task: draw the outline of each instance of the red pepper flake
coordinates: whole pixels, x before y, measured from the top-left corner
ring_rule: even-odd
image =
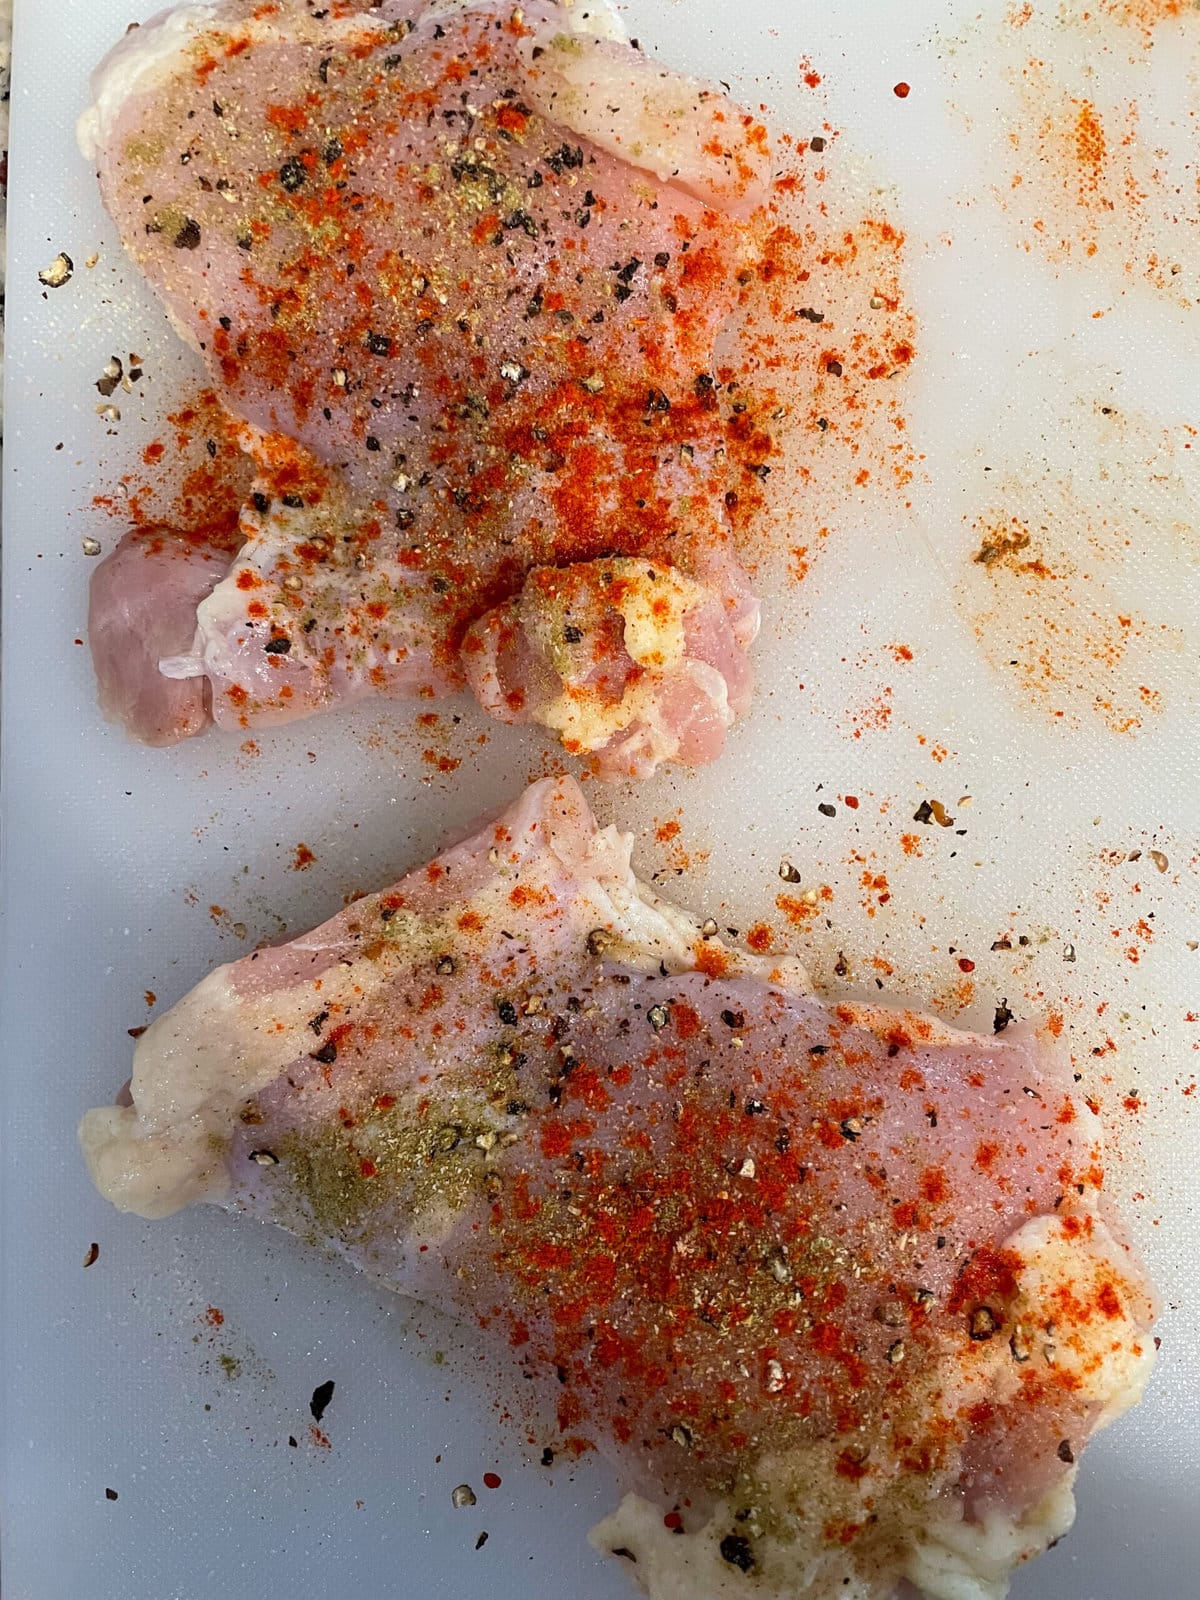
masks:
[[[968,973],[975,971],[975,964],[973,960],[965,957],[958,958],[958,965],[961,971]]]
[[[300,841],[295,847],[293,865],[293,870],[298,871],[307,870],[318,858],[308,845]]]
[[[1123,1308],[1121,1300],[1111,1282],[1106,1282],[1101,1287],[1097,1296],[1097,1305],[1101,1312],[1112,1321],[1123,1315]]]
[[[482,1481],[486,1487],[493,1490],[497,1489],[501,1486],[502,1480],[500,1475],[489,1470],[482,1475]]]
[[[896,97],[903,100],[907,98],[911,91],[910,85],[906,82],[901,81],[894,86],[893,92]]]
[[[681,1515],[678,1511],[674,1510],[664,1515],[663,1520],[663,1526],[673,1532],[682,1532],[683,1526],[683,1520]]]
[[[750,949],[757,954],[766,954],[770,949],[774,939],[773,931],[768,924],[757,922],[747,931],[746,942]]]
[[[975,1165],[984,1172],[990,1172],[1001,1155],[1001,1146],[993,1141],[982,1141],[977,1147],[975,1154]]]
[[[918,1183],[922,1198],[932,1205],[943,1204],[950,1199],[950,1186],[943,1168],[930,1166],[922,1173]]]
[[[696,969],[708,977],[717,978],[725,976],[729,969],[729,954],[721,948],[706,941],[702,941],[692,949]]]
[[[221,1327],[225,1321],[224,1313],[218,1308],[214,1306],[209,1306],[204,1315],[204,1319],[209,1326],[216,1328]]]

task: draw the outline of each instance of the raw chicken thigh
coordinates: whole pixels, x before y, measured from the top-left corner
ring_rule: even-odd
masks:
[[[818,1000],[797,963],[741,953],[655,896],[630,873],[630,837],[597,828],[577,785],[545,779],[497,821],[384,892],[360,900],[312,933],[215,971],[138,1042],[129,1103],[88,1113],[81,1138],[96,1184],[118,1207],[155,1218],[202,1199],[270,1218],[404,1292],[439,1302],[482,1326],[525,1393],[540,1393],[567,1441],[595,1443],[613,1460],[629,1493],[593,1537],[656,1600],[738,1595],[998,1600],[1011,1570],[1070,1526],[1077,1458],[1092,1433],[1138,1399],[1153,1360],[1150,1293],[1105,1201],[1100,1156],[1064,1072],[1028,1037],[980,1038],[907,1011]]]
[[[99,71],[80,133],[125,246],[160,295],[175,328],[201,353],[259,471],[238,528],[239,551],[213,590],[197,600],[192,636],[157,662],[135,619],[154,607],[171,570],[118,556],[97,581],[92,628],[128,636],[126,652],[96,651],[103,701],[137,737],[161,742],[157,684],[140,694],[113,690],[114,674],[204,683],[213,720],[231,729],[278,722],[368,695],[435,695],[469,686],[497,718],[543,724],[610,776],[646,773],[664,760],[711,761],[749,698],[758,606],[729,538],[722,418],[712,370],[714,344],[755,256],[754,210],[764,197],[770,161],[764,128],[723,94],[661,69],[622,39],[603,4],[494,0],[467,6],[400,0],[309,8],[297,0],[187,5],[128,35]],[[188,712],[172,731],[185,738],[203,721]]]

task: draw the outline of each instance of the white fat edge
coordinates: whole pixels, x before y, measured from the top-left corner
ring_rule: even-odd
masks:
[[[928,1600],[1004,1600],[1009,1592],[1009,1579],[1015,1567],[1042,1553],[1069,1530],[1075,1520],[1074,1472],[1052,1487],[1035,1506],[1018,1519],[993,1511],[980,1523],[968,1523],[962,1519],[944,1515],[932,1516],[923,1538],[914,1544],[904,1563],[903,1574]]]
[[[562,22],[571,32],[624,43],[627,36],[620,18],[611,0],[555,0],[562,10]],[[431,0],[420,21],[478,9],[486,5],[489,0]]]
[[[224,1142],[246,1100],[267,1087],[298,1055],[297,1039],[313,1012],[314,1002],[355,1001],[365,987],[363,970],[335,964],[314,978],[252,998],[238,992],[229,964],[216,969],[149,1028],[136,1045],[131,1086],[133,1106],[100,1108],[86,1113],[80,1125],[80,1142],[97,1190],[120,1209],[156,1220],[198,1200],[220,1201],[229,1191]],[[368,964],[382,983],[384,962]]]
[[[966,1049],[983,1046],[996,1048],[997,1038],[958,1028],[933,1015],[906,1010],[898,1007],[846,1000],[838,1002],[839,1014],[848,1014],[851,1023],[885,1038],[908,1016],[919,1019],[922,1028],[918,1044],[946,1048]]]
[[[729,701],[728,684],[723,674],[709,663],[696,659],[687,661],[685,669],[687,675],[702,690],[723,726],[728,729],[736,719]]]
[[[683,1535],[664,1528],[661,1507],[633,1493],[626,1495],[617,1510],[593,1528],[588,1538],[594,1547],[607,1555],[625,1549],[637,1558],[626,1570],[649,1600],[734,1600],[752,1593],[766,1600],[878,1600],[881,1575],[865,1576],[840,1552],[817,1546],[799,1530],[788,1540],[763,1535],[753,1540],[759,1569],[749,1576],[734,1568],[720,1554],[720,1539],[739,1526],[727,1504],[721,1503],[705,1525]],[[1043,1551],[1070,1528],[1076,1514],[1070,1479],[1053,1487],[1020,1521],[996,1513],[976,1525],[943,1513],[934,1515],[898,1568],[887,1575],[891,1583],[904,1576],[929,1600],[1005,1600],[1013,1568]]]
[[[1085,1231],[1070,1238],[1063,1230],[1063,1220],[1056,1215],[1031,1219],[1004,1242],[1003,1248],[1020,1254],[1023,1264],[1019,1276],[1020,1304],[1034,1318],[1043,1306],[1046,1321],[1060,1320],[1054,1309],[1057,1300],[1089,1270],[1121,1278],[1122,1317],[1093,1321],[1073,1330],[1072,1340],[1056,1339],[1056,1370],[1071,1375],[1076,1396],[1101,1408],[1092,1426],[1093,1433],[1115,1421],[1141,1399],[1157,1357],[1153,1338],[1145,1329],[1151,1308],[1146,1288],[1122,1266],[1123,1251],[1104,1221],[1096,1213],[1072,1213],[1087,1225]]]
[[[100,62],[91,79],[92,102],[76,120],[76,140],[83,157],[93,164],[104,149],[126,101],[135,93],[147,93],[176,74],[181,60],[202,32],[227,33],[220,20],[223,7],[214,0],[198,0],[165,11],[144,25],[134,25]],[[254,44],[273,39],[334,41],[363,34],[386,36],[386,23],[364,14],[318,23],[303,12],[292,11],[284,27],[268,18],[247,18],[232,25],[232,31]],[[195,349],[194,335],[176,328]]]
[[[757,597],[753,597],[753,605],[742,610],[731,625],[735,640],[742,652],[748,652],[760,633],[762,624],[762,607]]]
[[[206,670],[204,660],[204,640],[198,629],[194,635],[192,649],[187,653],[161,658],[158,663],[158,671],[162,676],[175,681],[182,681],[204,676]]]
[[[295,543],[328,538],[349,518],[337,510],[344,500],[337,495],[318,506],[286,507],[272,493],[268,480],[256,480],[252,488],[271,497],[270,510],[260,514],[249,499],[242,509],[238,524],[245,542],[222,579],[197,606],[197,628],[189,652],[159,659],[159,673],[174,680],[210,675],[216,679],[236,679],[246,664],[236,646],[247,624],[246,593],[238,587],[238,576],[251,570],[261,582],[254,594],[270,604],[280,585],[274,571],[279,554],[286,554]],[[362,673],[377,664],[394,665],[402,648],[410,654],[431,649],[437,641],[434,627],[417,616],[391,617],[389,627],[393,643],[384,651],[369,643],[356,648]],[[411,580],[398,561],[376,560],[369,572],[370,585],[394,595]],[[305,575],[305,589],[309,594],[347,583],[348,575],[341,566]],[[289,661],[301,666],[320,657],[318,643],[295,631]],[[254,455],[247,438],[258,433],[248,425],[241,425],[241,448]],[[355,574],[359,587],[364,574]]]
[[[549,848],[520,856],[514,864],[499,863],[494,881],[505,915],[512,921],[507,887],[515,878],[553,888],[559,908],[578,941],[582,959],[589,935],[600,929],[613,940],[603,951],[604,958],[648,975],[657,975],[663,966],[676,975],[696,968],[696,946],[703,941],[728,956],[731,972],[775,973],[775,963],[728,948],[717,938],[705,941],[700,922],[689,913],[659,898],[648,884],[637,877],[631,865],[634,835],[610,826],[587,835],[581,851],[556,851],[551,834]],[[564,873],[573,887],[565,894],[560,883]],[[577,803],[587,806],[580,793]]]
[[[150,89],[156,82],[171,77],[180,56],[200,32],[211,26],[221,8],[209,0],[203,3],[186,4],[164,13],[149,23],[131,28],[117,45],[105,56],[92,75],[92,102],[78,118],[76,126],[77,143],[85,160],[96,162],[125,102],[136,91]]]
[[[197,606],[197,625],[191,650],[186,653],[160,659],[158,666],[160,674],[170,679],[186,679],[211,675],[216,679],[237,678],[238,654],[230,647],[232,634],[246,622],[245,597],[236,585],[236,574],[245,564],[239,560],[230,571]]]
[[[724,95],[697,80],[662,67],[632,51],[617,58],[577,32],[558,29],[546,22],[519,44],[527,69],[527,97],[546,120],[559,123],[602,149],[665,182],[677,182],[708,203],[751,202],[764,197],[770,166],[736,139],[731,163],[705,151],[715,129],[710,109],[735,108]],[[757,185],[730,168],[740,159],[761,169]],[[761,187],[762,196],[750,193]]]
[[[665,1528],[661,1507],[637,1494],[628,1493],[617,1509],[590,1531],[589,1542],[602,1553],[611,1554],[623,1549],[636,1557],[636,1564],[620,1557],[624,1569],[649,1600],[744,1600],[749,1595],[797,1600],[877,1600],[878,1587],[863,1580],[841,1552],[815,1552],[810,1543],[799,1538],[786,1541],[768,1536],[753,1541],[762,1569],[747,1575],[720,1556],[721,1539],[738,1526],[727,1503],[719,1503],[707,1523],[692,1533],[681,1533]]]
[[[675,975],[696,969],[696,948],[702,944],[726,957],[729,976],[750,976],[780,990],[806,995],[813,992],[807,972],[798,958],[786,957],[772,959],[727,946],[719,937],[704,934],[701,920],[662,898],[634,872],[631,864],[634,836],[610,826],[598,831],[588,840],[586,862],[591,871],[585,894],[577,897],[572,905],[587,914],[574,917],[585,933],[601,928],[617,941],[605,954],[648,974],[657,974],[662,964]]]
[[[627,42],[628,35],[622,21],[611,0],[565,0],[568,26],[574,32],[618,42]]]

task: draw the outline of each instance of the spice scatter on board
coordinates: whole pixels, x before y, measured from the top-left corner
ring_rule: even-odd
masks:
[[[1186,584],[1187,554],[1171,529],[1193,524],[1200,513],[1188,459],[1197,435],[1193,427],[1161,428],[1100,398],[1065,399],[1053,394],[1049,402],[1049,426],[1069,428],[1075,444],[1069,469],[1054,470],[1040,446],[1024,450],[1016,441],[1024,430],[1015,424],[1012,450],[998,440],[988,447],[990,505],[963,518],[968,554],[955,594],[997,679],[1019,707],[1068,731],[1092,726],[1132,737],[1152,728],[1174,701],[1189,696],[1180,608],[1162,603],[1174,584]]]

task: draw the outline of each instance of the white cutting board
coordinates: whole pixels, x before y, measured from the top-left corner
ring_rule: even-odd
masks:
[[[792,941],[825,985],[958,1006],[986,1028],[1001,997],[1022,1017],[1055,1012],[1120,1149],[1111,1174],[1164,1295],[1162,1361],[1145,1406],[1087,1453],[1076,1532],[1014,1584],[1023,1600],[1184,1600],[1195,1593],[1200,1301],[1194,1270],[1200,1137],[1191,1082],[1200,1012],[1197,749],[1197,462],[1178,426],[1200,415],[1200,234],[1187,113],[1199,109],[1200,14],[1164,23],[1153,51],[1130,25],[1016,26],[997,5],[869,0],[635,0],[630,31],[672,63],[719,77],[801,137],[836,128],[825,195],[835,220],[857,203],[907,230],[906,292],[919,320],[917,365],[897,393],[920,469],[905,495],[858,493],[843,458],[796,447],[819,471],[786,540],[816,555],[805,582],[769,576],[758,704],[718,767],[596,800],[640,836],[639,861],[687,905],[744,929],[760,918],[781,934],[779,857],[834,896]],[[74,1145],[77,1116],[125,1080],[135,1028],[221,960],[330,915],[348,893],[383,883],[517,787],[542,761],[538,740],[501,731],[480,747],[473,713],[439,749],[467,758],[452,780],[433,773],[401,707],[259,735],[257,756],[214,734],[170,753],[139,750],[98,720],[83,635],[89,534],[110,548],[120,529],[89,503],[127,469],[194,374],[126,267],[71,135],[91,63],[150,2],[17,0],[11,164],[4,583],[3,1332],[4,1590],[6,1600],[203,1600],[271,1594],[370,1599],[625,1595],[625,1577],[586,1548],[584,1531],[613,1501],[603,1468],[543,1469],[471,1381],[472,1353],[452,1328],[311,1257],[285,1237],[204,1209],[153,1226],[116,1215],[92,1194]],[[973,517],[1025,518],[1053,579],[988,577]],[[109,435],[93,385],[110,354],[136,352],[148,374]],[[323,1450],[307,1434],[309,1394],[335,1379]],[[44,293],[36,274],[63,248],[76,263],[70,284]],[[909,820],[922,799],[941,799],[965,834]],[[876,417],[863,436],[868,467],[900,436]],[[1098,157],[1070,97],[1092,104],[1106,131]],[[456,1511],[450,1490],[466,1480],[480,1502]],[[300,840],[317,855],[308,871],[290,870]]]

